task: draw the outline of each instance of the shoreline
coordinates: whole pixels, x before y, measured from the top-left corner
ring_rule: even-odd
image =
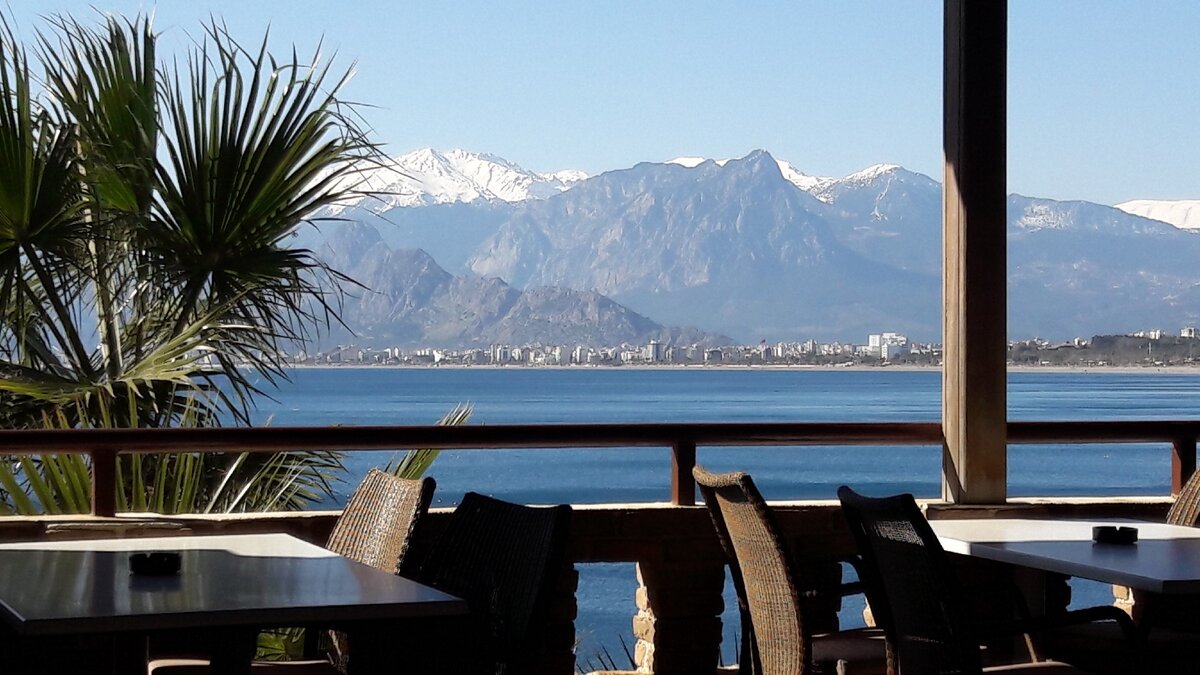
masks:
[[[452,364],[428,365],[342,364],[287,364],[286,369],[357,369],[436,370],[440,369],[461,370],[481,369],[490,370],[568,370],[591,371],[603,370],[620,371],[716,371],[831,372],[845,371],[858,372],[940,372],[942,367],[905,364],[881,366],[863,365],[838,366],[834,365],[752,364],[743,365],[669,364],[654,365],[644,364],[615,366],[603,365],[502,365],[484,364],[474,365]],[[1033,373],[1090,374],[1152,374],[1175,375],[1200,374],[1200,364],[1185,366],[1180,365],[1164,366],[1038,366],[1009,364],[1007,372]]]

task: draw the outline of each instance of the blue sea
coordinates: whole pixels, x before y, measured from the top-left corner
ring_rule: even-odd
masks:
[[[431,424],[460,403],[473,406],[472,424],[539,423],[937,421],[940,417],[940,372],[900,370],[525,368],[380,368],[299,368],[256,411],[256,423],[278,426]],[[659,502],[668,500],[670,454],[667,448],[565,449],[442,452],[430,470],[439,482],[434,505],[454,505],[468,489],[523,503]],[[699,448],[698,461],[711,469],[750,471],[767,499],[833,498],[838,485],[848,484],[870,495],[907,491],[926,498],[940,495],[940,448],[904,446],[852,447]],[[1009,375],[1009,419],[1016,420],[1193,419],[1200,411],[1200,374],[1101,372],[1014,372]],[[1170,451],[1166,444],[1012,446],[1009,457],[1009,492],[1011,496],[1160,495],[1169,491]],[[619,656],[621,635],[629,642],[635,583],[632,564],[582,565],[577,626],[583,658],[604,647]],[[337,498],[341,501],[370,467],[385,465],[394,453],[373,451],[347,457],[348,476]],[[1077,603],[1108,602],[1107,587],[1076,586]],[[727,610],[726,659],[733,660],[736,617]],[[848,605],[841,618],[848,626],[860,621],[859,607]]]

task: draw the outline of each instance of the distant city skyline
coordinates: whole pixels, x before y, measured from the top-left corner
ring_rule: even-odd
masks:
[[[9,8],[21,37],[30,42],[42,14],[65,12],[86,20],[98,10],[125,14],[154,10],[165,57],[175,55],[210,15],[225,21],[236,37],[254,46],[269,25],[275,53],[312,51],[322,37],[344,67],[358,61],[348,98],[373,106],[363,111],[389,155],[428,146],[494,153],[535,170],[581,169],[591,174],[679,156],[736,157],[761,147],[810,174],[840,176],[877,163],[896,163],[941,180],[941,2],[803,2],[766,6],[690,4],[516,3],[400,4],[369,0],[338,6],[312,0],[206,1],[163,0],[157,5],[137,0],[18,0]],[[1200,40],[1200,3],[1171,0],[1158,3],[1010,0],[1009,191],[1027,195],[1115,204],[1129,199],[1200,199],[1200,165],[1193,160],[1200,143]]]

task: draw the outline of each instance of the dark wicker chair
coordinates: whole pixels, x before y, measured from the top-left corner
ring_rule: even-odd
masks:
[[[557,582],[571,566],[567,551],[571,514],[570,506],[534,507],[519,505],[468,492],[415,575],[416,580],[467,600],[472,613],[470,625],[446,642],[446,636],[431,634],[422,640],[424,648],[399,654],[415,673],[504,673],[515,675],[545,671],[547,660],[556,656],[548,649],[546,623],[550,613],[551,596]],[[431,649],[427,645],[440,643],[445,648]]]
[[[1029,672],[1080,673],[1087,672],[1066,664],[1051,661],[984,668],[979,647],[988,636],[976,622],[965,592],[958,582],[947,555],[910,494],[875,499],[864,497],[843,485],[838,491],[844,513],[865,562],[874,571],[869,580],[878,586],[871,595],[874,614],[888,633],[894,648],[900,672],[904,673],[972,675],[987,672]],[[1065,613],[1057,622],[1082,622],[1109,619],[1123,626],[1126,635],[1133,636],[1133,626],[1128,617],[1112,606]],[[1122,669],[1131,670],[1134,656],[1131,643],[1121,662]],[[1028,627],[1014,621],[1008,633],[1016,637]]]
[[[402,479],[372,468],[351,496],[325,545],[329,550],[350,559],[384,571],[411,576],[413,565],[406,556],[413,532],[419,519],[429,508],[436,486],[435,480],[429,476],[419,480]],[[343,672],[348,658],[348,641],[345,635],[331,631],[322,635],[320,650],[326,653],[325,658],[293,662],[255,663],[254,670],[286,672],[290,675],[330,675]],[[148,670],[155,675],[187,675],[207,673],[209,669],[205,658],[174,658],[152,659]],[[152,646],[152,653],[168,654],[193,653],[199,650],[178,645],[161,644]],[[317,651],[317,641],[309,640],[308,651]]]
[[[856,673],[888,673],[884,635],[878,629],[857,629],[836,633],[811,635],[811,622],[806,626],[806,597],[814,594],[813,590],[797,585],[804,580],[795,577],[796,567],[785,545],[773,515],[749,475],[742,473],[714,474],[696,466],[693,473],[712,519],[719,539],[728,556],[732,580],[740,604],[743,636],[740,657],[741,673],[790,674],[831,673],[849,668]]]

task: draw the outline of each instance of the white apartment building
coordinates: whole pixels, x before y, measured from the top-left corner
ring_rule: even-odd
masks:
[[[651,340],[644,349],[643,358],[650,363],[658,363],[663,361],[663,352],[664,346],[658,340]]]
[[[910,342],[906,336],[893,332],[885,332],[880,334],[869,334],[866,353],[870,356],[885,359],[894,358],[901,355],[901,348],[905,355],[911,352]]]

